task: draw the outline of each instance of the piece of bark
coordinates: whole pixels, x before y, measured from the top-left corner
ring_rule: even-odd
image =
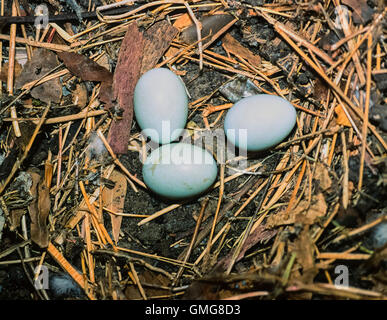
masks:
[[[237,56],[239,56],[245,59],[251,64],[255,67],[259,66],[261,62],[261,57],[253,53],[247,48],[242,45],[233,37],[229,34],[227,33],[223,38],[222,44],[226,51],[227,51]]]
[[[157,63],[169,47],[174,38],[176,37],[179,31],[177,28],[169,24],[167,21],[164,20],[157,23],[148,29],[144,34],[144,51],[142,61],[141,74],[142,74],[153,68]]]
[[[113,79],[113,97],[117,101],[119,108],[123,110],[122,119],[113,121],[108,134],[108,141],[115,154],[126,154],[128,150],[128,145],[133,115],[133,97],[135,86],[140,76],[141,64],[143,53],[143,47],[144,43],[143,39],[143,35],[139,30],[136,23],[132,23],[129,27],[122,42],[117,64]]]
[[[57,52],[58,57],[62,60],[65,65],[70,72],[84,81],[90,81],[101,82],[99,97],[100,101],[105,104],[105,108],[106,110],[110,109],[113,105],[112,85],[113,79],[113,75],[110,71],[93,60],[83,55],[77,53],[71,52]]]

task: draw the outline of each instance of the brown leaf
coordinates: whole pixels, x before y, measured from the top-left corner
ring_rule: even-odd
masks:
[[[10,210],[10,220],[11,224],[9,228],[12,231],[16,230],[20,225],[21,218],[24,214],[25,213],[25,209],[14,209]]]
[[[327,97],[329,90],[327,85],[319,78],[317,78],[315,82],[314,89],[314,96],[317,101],[325,101]]]
[[[150,284],[157,286],[162,286],[166,287],[169,286],[171,281],[164,275],[155,273],[146,269],[139,275],[139,279],[141,283],[145,283]],[[125,294],[126,298],[130,300],[136,299],[140,299],[142,298],[136,285],[132,285],[126,287]],[[150,297],[161,296],[166,294],[166,289],[156,288],[150,288],[144,287],[147,296]]]
[[[59,65],[55,54],[51,51],[40,48],[33,51],[33,58],[25,64],[23,69],[19,76],[15,80],[15,88],[19,89],[26,84],[39,79]],[[31,96],[48,104],[49,102],[59,103],[62,96],[62,86],[58,77],[34,87],[31,91]]]
[[[323,165],[325,164],[321,162],[317,162],[316,167],[314,179],[318,181],[320,189],[323,191],[328,191],[331,189],[332,185],[332,181],[329,175],[329,171],[326,165]]]
[[[278,226],[285,225],[293,224],[297,222],[310,225],[316,222],[317,220],[325,215],[327,210],[327,205],[325,201],[324,195],[321,193],[319,193],[313,197],[310,204],[309,201],[305,200],[300,201],[296,208],[293,209],[288,212],[284,210],[271,215],[267,221],[267,226],[271,228]]]
[[[218,15],[204,16],[200,21],[202,25],[201,36],[203,38],[209,37],[203,41],[203,45],[204,44],[212,39],[210,38],[219,31],[234,19],[233,15],[225,14],[216,14]],[[187,28],[182,32],[180,37],[182,41],[188,44],[191,44],[197,41],[197,32],[196,25],[192,23],[190,27]]]
[[[260,225],[248,236],[243,246],[240,251],[238,256],[236,262],[240,261],[244,256],[247,250],[248,250],[258,243],[263,242],[269,240],[277,234],[277,230],[271,230],[267,229],[265,225]],[[234,249],[228,255],[219,261],[216,267],[216,270],[225,270],[228,266],[234,254]]]
[[[170,25],[167,21],[164,20],[157,23],[148,29],[144,34],[144,49],[142,61],[141,74],[155,67],[155,66],[160,59],[168,48],[173,40],[175,38],[179,31],[176,27]]]
[[[127,181],[125,175],[114,169],[109,179],[116,183],[113,189],[104,188],[102,194],[102,199],[104,206],[111,210],[115,212],[122,212],[123,210],[127,187]],[[117,243],[119,239],[119,234],[122,220],[122,216],[110,214],[111,218],[112,228],[112,232],[114,240]]]
[[[80,78],[85,81],[99,81],[97,82],[107,81],[111,80],[112,75],[110,71],[103,67],[93,60],[83,55],[73,52],[57,52],[57,54],[72,74]]]
[[[49,192],[49,188],[45,185],[45,182],[42,178],[41,180],[38,187],[38,193],[39,197],[38,202],[38,207],[39,213],[38,220],[40,228],[48,231],[47,224],[47,220],[49,213],[51,204]]]
[[[32,170],[28,171],[32,179],[32,184],[30,192],[34,200],[30,204],[28,208],[31,220],[31,240],[37,244],[42,248],[46,248],[49,243],[49,232],[47,224],[47,216],[48,218],[51,202],[50,204],[49,189],[45,185],[44,181],[38,173]]]
[[[243,258],[247,250],[248,250],[258,243],[261,242],[267,241],[269,240],[277,234],[277,230],[271,230],[267,229],[265,225],[259,225],[247,238],[240,252],[236,261],[237,262]]]
[[[342,2],[343,4],[348,6],[349,8],[353,10],[353,19],[355,23],[360,24],[365,24],[371,20],[373,15],[374,11],[371,7],[368,6],[367,1],[368,0],[343,0]]]
[[[223,37],[223,39],[222,44],[226,51],[227,51],[237,56],[239,56],[245,59],[252,65],[256,67],[260,65],[261,61],[261,58],[257,55],[253,53],[247,48],[242,45],[233,37],[228,33]]]
[[[337,105],[334,110],[336,115],[336,121],[337,125],[342,125],[348,127],[352,127],[351,123],[350,123],[348,118],[343,109],[341,105]]]
[[[302,276],[296,280],[301,280],[304,284],[312,283],[314,278],[317,274],[318,271],[315,265],[314,252],[314,246],[311,236],[310,238],[309,228],[308,226],[304,227],[299,236],[294,242],[293,246],[290,246],[290,251],[292,252],[294,251],[297,255],[297,262],[301,265],[302,269]]]
[[[86,87],[82,82],[81,84],[77,84],[75,89],[72,93],[72,100],[73,104],[78,106],[79,108],[83,109],[87,104],[88,96]]]
[[[113,105],[112,87],[113,77],[112,73],[107,69],[97,63],[93,60],[83,55],[77,53],[71,52],[57,52],[58,57],[60,58],[71,73],[84,81],[90,81],[101,82],[99,97],[100,101],[105,104],[105,109],[110,109]]]
[[[309,227],[305,226],[299,235],[293,243],[288,243],[289,252],[293,252],[296,253],[296,263],[295,270],[290,274],[289,283],[293,283],[296,284],[300,283],[305,284],[312,284],[314,279],[318,273],[318,269],[315,264],[315,260],[314,253],[315,251],[313,242],[309,232]],[[293,299],[312,299],[312,293],[308,292],[301,292],[293,294]]]
[[[140,76],[141,63],[143,52],[143,35],[139,30],[136,23],[132,23],[129,27],[122,42],[113,81],[113,95],[119,106],[123,110],[122,119],[113,122],[110,128],[108,136],[108,141],[114,152],[118,154],[126,154],[128,150],[128,145],[133,115],[133,97],[135,86]]]

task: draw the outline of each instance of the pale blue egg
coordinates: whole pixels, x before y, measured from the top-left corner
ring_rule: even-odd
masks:
[[[292,130],[296,122],[296,112],[294,107],[286,100],[278,96],[264,94],[260,94],[244,98],[236,103],[227,113],[224,123],[224,127],[227,138],[233,144],[241,149],[251,151],[259,151],[267,149],[277,144],[287,137]]]
[[[169,143],[177,139],[182,132],[187,121],[188,113],[188,99],[184,85],[178,76],[168,69],[164,68],[158,68],[150,70],[141,76],[135,88],[134,95],[134,111],[136,119],[145,136],[149,137],[154,141],[161,144]]]
[[[217,165],[212,155],[207,151],[197,146],[184,143],[172,143],[160,147],[151,152],[144,164],[142,172],[144,181],[150,190],[163,197],[173,199],[178,199],[191,198],[199,195],[206,191],[215,182],[217,175]]]

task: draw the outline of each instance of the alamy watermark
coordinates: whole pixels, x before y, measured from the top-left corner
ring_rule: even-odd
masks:
[[[334,284],[335,286],[344,287],[348,287],[349,285],[349,270],[347,266],[343,265],[337,265],[334,271],[337,276],[336,277],[334,280]]]
[[[350,12],[347,6],[343,5],[338,5],[340,6],[336,6],[334,12],[334,19],[333,23],[335,28],[338,30],[342,30],[344,27],[343,25],[345,24],[346,26],[349,22]]]
[[[34,271],[37,276],[35,278],[34,283],[34,287],[38,290],[42,290],[42,289],[46,290],[49,289],[49,272],[47,267],[43,265],[39,265],[41,266],[37,266]]]
[[[36,18],[34,24],[35,28],[40,29],[46,29],[48,25],[49,21],[49,14],[48,7],[44,4],[39,4],[35,9],[35,14]]]

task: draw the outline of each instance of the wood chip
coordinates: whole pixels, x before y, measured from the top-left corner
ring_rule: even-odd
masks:
[[[166,21],[160,21],[147,30],[144,34],[144,50],[142,62],[141,73],[142,74],[151,69],[154,68],[157,63],[166,51],[169,48],[170,44],[177,35],[179,31],[176,27],[172,26]]]
[[[227,51],[234,55],[239,56],[245,59],[251,64],[255,67],[259,66],[261,62],[261,57],[253,53],[247,48],[242,45],[233,37],[228,33],[223,37],[223,42],[222,44],[226,51]]]
[[[113,95],[117,102],[118,102],[119,108],[123,110],[122,119],[113,122],[109,131],[108,142],[115,154],[126,154],[128,150],[128,145],[133,115],[133,97],[135,86],[140,76],[141,62],[143,54],[144,42],[143,35],[139,30],[136,23],[132,23],[129,27],[122,42],[116,69],[114,74],[113,87]]]

